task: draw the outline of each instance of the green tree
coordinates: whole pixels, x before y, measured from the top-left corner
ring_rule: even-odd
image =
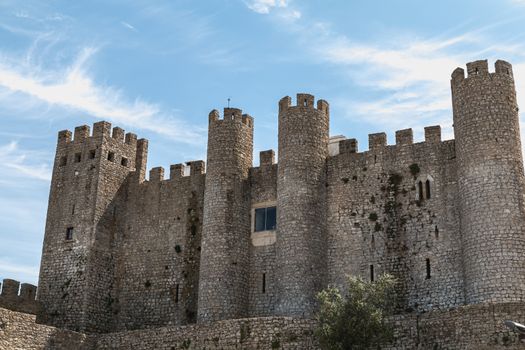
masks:
[[[348,277],[348,293],[344,297],[337,288],[328,288],[318,293],[317,297],[320,303],[320,308],[317,315],[318,323],[316,333],[322,349],[331,350],[357,350],[374,348],[379,348],[379,344],[393,340],[393,329],[386,321],[386,317],[393,314],[395,306],[395,290],[396,280],[392,275],[384,274],[374,282],[366,282],[358,277]]]

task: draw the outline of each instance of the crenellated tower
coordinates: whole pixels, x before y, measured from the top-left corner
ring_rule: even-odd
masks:
[[[311,315],[315,310],[316,305],[315,294],[325,286],[326,267],[325,246],[326,242],[325,221],[325,164],[328,153],[329,125],[329,104],[323,100],[317,101],[317,107],[314,106],[314,96],[306,94],[297,94],[297,105],[291,106],[291,97],[285,97],[279,101],[278,162],[277,201],[277,237],[276,246],[278,286],[279,295],[275,311],[278,315],[301,316]]]
[[[511,64],[500,60],[495,63],[495,73],[490,73],[486,60],[472,62],[467,64],[467,78],[462,68],[458,68],[453,72],[451,81],[459,195],[460,225],[463,249],[465,297],[467,303],[525,301],[525,266],[523,262],[525,257],[525,233],[524,178],[519,127],[518,108]]]
[[[253,148],[253,119],[239,109],[224,108],[224,117],[220,120],[218,111],[214,110],[209,115],[207,170],[205,187],[199,291],[198,322],[204,322],[245,317],[247,311],[249,278],[248,274],[250,238],[250,207],[248,185],[249,170],[252,166]]]
[[[111,330],[115,299],[112,247],[116,231],[115,219],[120,209],[111,203],[129,174],[137,168],[137,176],[143,176],[148,141],[137,139],[136,135],[131,133],[125,134],[121,128],[116,127],[111,130],[111,124],[106,122],[98,122],[94,124],[92,135],[88,126],[82,126],[75,128],[73,140],[71,132],[67,130],[59,132],[51,184],[45,233],[39,280],[38,297],[42,308],[37,318],[38,322],[69,329],[92,332]]]

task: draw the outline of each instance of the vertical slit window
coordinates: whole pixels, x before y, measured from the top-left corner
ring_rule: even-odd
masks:
[[[431,270],[430,259],[427,258],[426,261],[426,279],[430,279],[431,277]]]
[[[370,265],[370,281],[373,282],[374,282],[374,266],[372,265]]]
[[[263,273],[262,276],[262,293],[266,293],[266,273]]]
[[[423,192],[423,185],[421,181],[418,181],[418,196],[420,201],[422,201],[424,199]]]
[[[72,240],[73,238],[73,227],[68,227],[66,230],[66,240]]]
[[[175,289],[175,303],[178,303],[179,301],[179,284],[176,284]]]
[[[429,199],[431,198],[431,187],[430,180],[427,179],[425,184],[426,190],[426,198]]]

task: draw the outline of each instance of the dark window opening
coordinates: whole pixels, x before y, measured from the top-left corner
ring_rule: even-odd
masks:
[[[73,204],[71,212],[72,215],[76,214],[75,213],[75,204]]]
[[[430,259],[427,258],[426,261],[426,279],[430,279],[431,277],[431,272]]]
[[[372,265],[370,265],[370,281],[373,282],[374,282],[374,266]]]
[[[67,156],[64,156],[60,158],[60,166],[64,166],[67,165]]]
[[[179,301],[179,284],[176,284],[175,289],[175,303],[178,303]]]
[[[76,153],[74,158],[76,163],[77,163],[81,162],[81,153]]]
[[[418,193],[419,199],[421,202],[424,198],[423,193],[423,185],[421,181],[418,181]]]
[[[114,162],[115,158],[115,153],[113,152],[108,152],[108,157],[107,159],[112,162]]]
[[[276,207],[270,207],[266,208],[259,208],[255,209],[255,224],[254,231],[256,232],[260,231],[275,230],[276,228]]]
[[[266,293],[266,273],[263,273],[262,276],[262,293]]]
[[[436,239],[439,238],[439,230],[436,224],[435,229],[435,237]]]
[[[430,180],[427,179],[425,184],[426,188],[426,198],[429,199],[431,198],[431,187]]]
[[[374,163],[378,162],[377,161],[377,155],[374,155]]]
[[[477,68],[475,68],[475,74],[478,75],[479,73],[479,69]]]
[[[68,227],[66,231],[66,240],[72,240],[73,238],[73,227]]]
[[[89,159],[94,159],[96,156],[96,150],[90,150],[89,155]]]
[[[122,157],[121,161],[121,165],[127,167],[128,165],[128,159],[124,157]]]
[[[304,106],[307,106],[307,99],[305,99],[304,102]]]

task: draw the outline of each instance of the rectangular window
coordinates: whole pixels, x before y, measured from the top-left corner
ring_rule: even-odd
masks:
[[[94,159],[96,155],[96,150],[90,150],[89,155],[89,159]]]
[[[431,270],[430,259],[427,258],[426,261],[426,279],[430,279],[431,277]]]
[[[175,303],[178,303],[179,301],[179,284],[176,284],[175,289]]]
[[[265,208],[259,208],[255,209],[255,222],[254,231],[256,232],[260,231],[275,230],[276,228],[276,207],[269,207]]]
[[[72,240],[73,238],[73,227],[68,227],[66,230],[66,240]]]
[[[115,158],[115,153],[113,152],[108,152],[108,161],[114,162]]]
[[[372,265],[370,265],[370,281],[373,282],[374,282],[374,266]]]
[[[124,157],[122,157],[121,161],[121,165],[127,167],[128,165],[128,159]]]
[[[75,156],[75,161],[76,163],[81,162],[81,153],[76,153]]]
[[[67,164],[67,156],[64,156],[60,158],[60,166],[66,166]]]

